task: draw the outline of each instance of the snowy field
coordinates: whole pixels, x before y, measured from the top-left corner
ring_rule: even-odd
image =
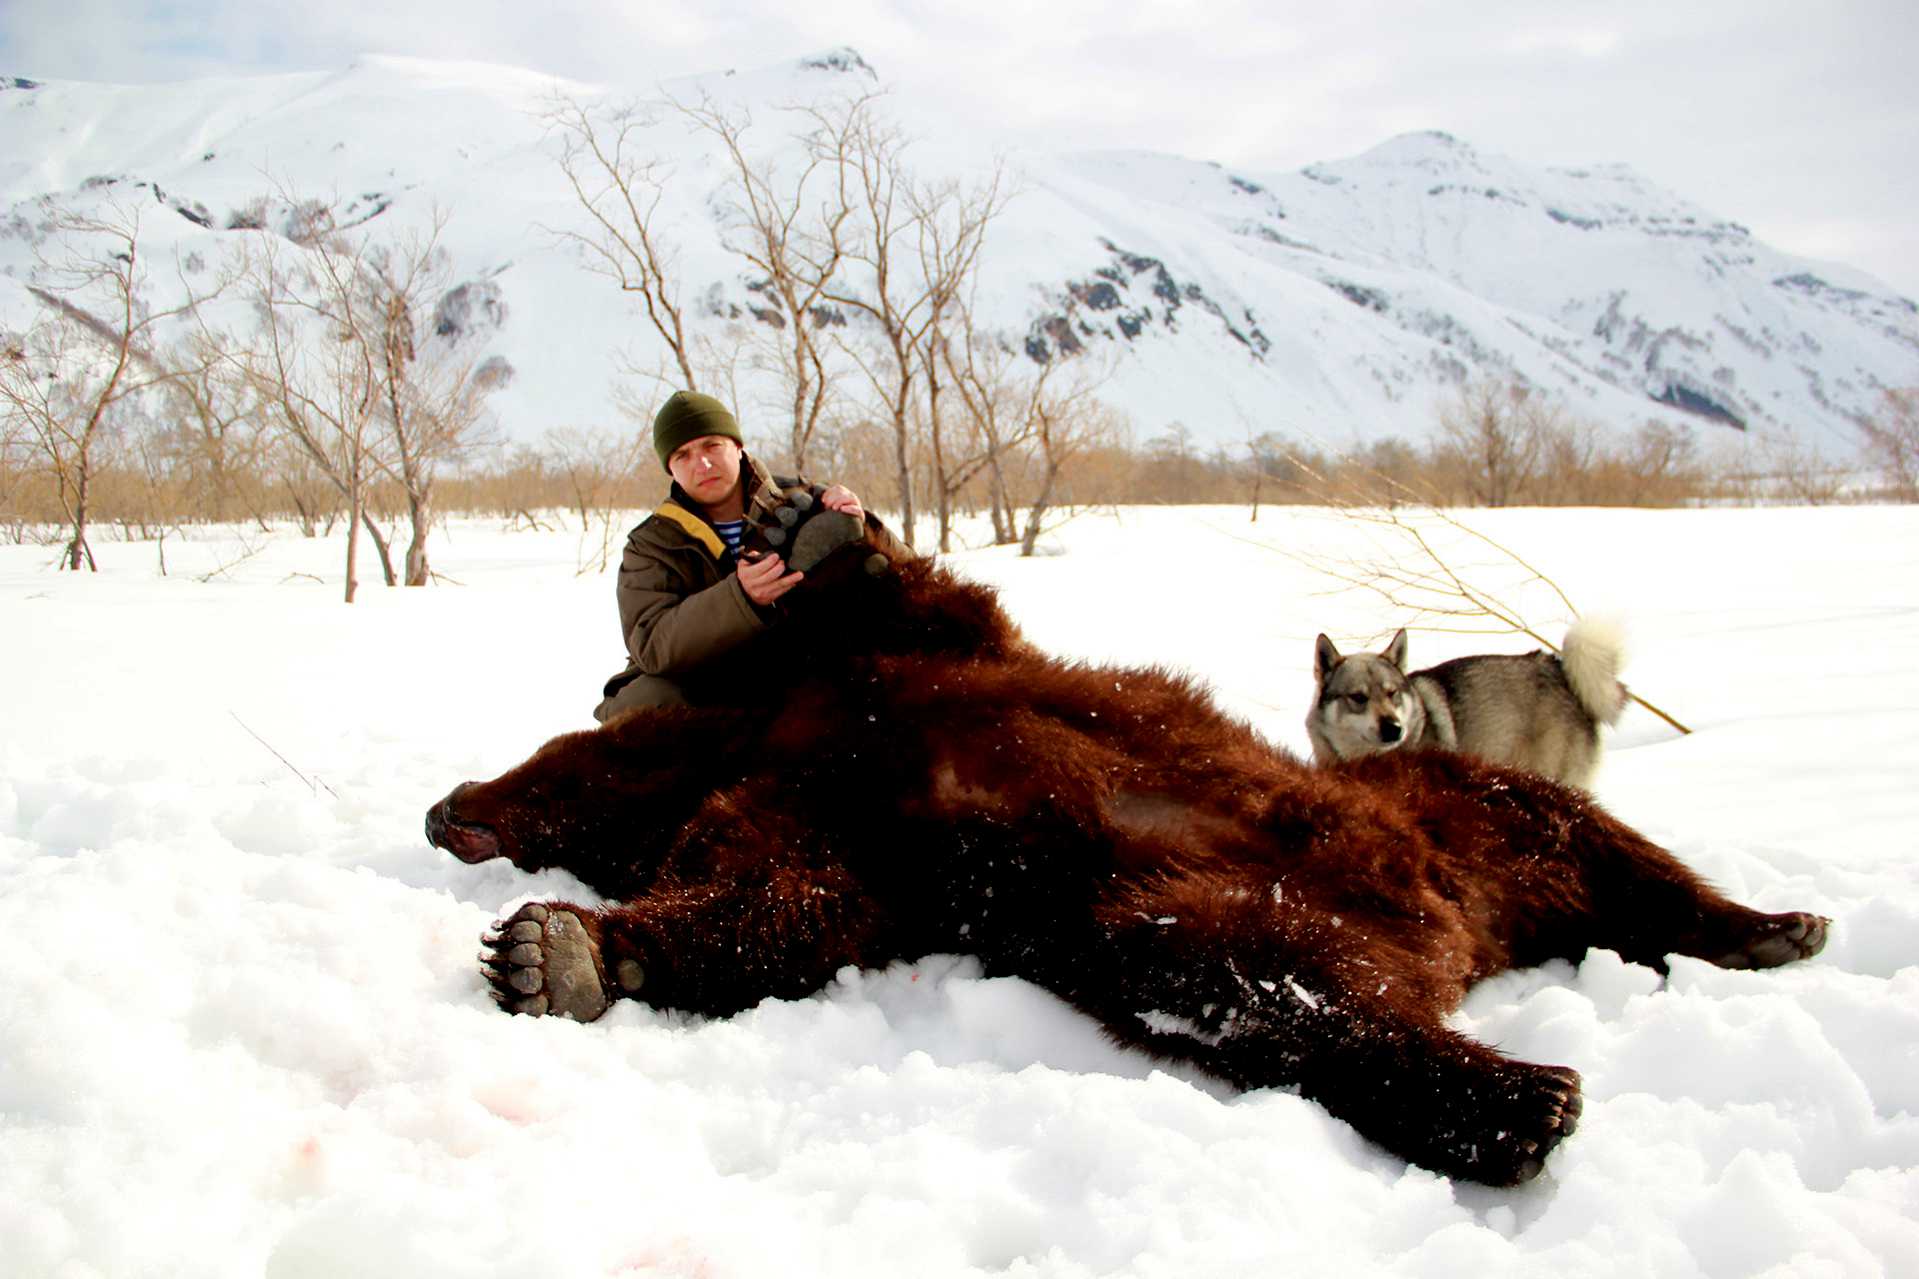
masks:
[[[950,955],[841,977],[819,995],[711,1023],[624,1002],[595,1025],[505,1017],[490,1005],[473,961],[482,927],[526,897],[586,893],[568,876],[460,864],[424,843],[423,811],[459,780],[496,775],[552,733],[588,726],[599,682],[621,664],[610,576],[579,572],[579,537],[455,521],[433,548],[445,585],[404,592],[365,582],[357,606],[340,604],[338,542],[169,538],[164,549],[102,540],[99,575],[56,574],[49,549],[0,546],[0,1273],[12,1279],[110,1277],[1027,1276],[1914,1276],[1919,1268],[1919,508],[1688,512],[1507,511],[1468,517],[1631,634],[1628,683],[1696,730],[1683,738],[1636,708],[1612,736],[1599,797],[1748,905],[1830,914],[1833,940],[1815,961],[1767,973],[1726,972],[1681,958],[1666,981],[1609,953],[1498,978],[1474,992],[1458,1022],[1517,1056],[1576,1066],[1588,1088],[1583,1123],[1534,1183],[1510,1192],[1454,1184],[1383,1154],[1297,1095],[1243,1094],[1111,1045],[1048,994]],[[983,549],[952,557],[962,571],[996,583],[1030,637],[1060,654],[1191,668],[1275,741],[1302,750],[1314,633],[1365,642],[1412,618],[1372,595],[1336,591],[1311,558],[1377,559],[1377,534],[1318,513],[1213,508],[1089,515],[1055,533],[1040,559]],[[1530,643],[1415,631],[1415,663]],[[1565,619],[1537,587],[1512,594],[1554,634]]]

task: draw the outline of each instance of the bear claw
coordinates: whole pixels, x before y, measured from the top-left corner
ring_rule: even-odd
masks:
[[[1517,1186],[1540,1175],[1549,1154],[1577,1129],[1583,1106],[1580,1074],[1567,1067],[1514,1064],[1519,1074],[1497,1088],[1498,1103],[1481,1113],[1476,1134],[1462,1140],[1455,1138],[1448,1159],[1440,1161],[1457,1175],[1489,1185]]]
[[[1771,968],[1809,958],[1819,953],[1826,943],[1830,921],[1824,917],[1800,912],[1767,916],[1739,948],[1713,960],[1717,966],[1735,969]]]
[[[597,966],[592,939],[577,915],[570,911],[553,911],[536,903],[524,907],[507,921],[499,921],[481,938],[486,949],[481,956],[483,972],[493,988],[494,998],[501,1006],[521,1015],[555,1015],[579,1021],[593,1021],[605,1012],[609,1002]],[[619,975],[624,986],[627,967],[638,968],[628,960]]]

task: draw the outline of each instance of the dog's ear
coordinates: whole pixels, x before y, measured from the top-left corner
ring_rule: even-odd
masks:
[[[1407,632],[1402,627],[1385,650],[1383,654],[1389,662],[1403,673],[1406,669],[1408,641]]]
[[[1315,677],[1322,684],[1342,657],[1328,636],[1322,633],[1317,636],[1315,644]]]

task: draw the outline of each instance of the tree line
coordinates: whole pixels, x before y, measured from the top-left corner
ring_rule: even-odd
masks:
[[[60,529],[63,568],[93,567],[91,540],[100,522],[148,531],[188,521],[294,516],[310,527],[343,520],[346,528],[345,598],[355,598],[362,530],[372,539],[386,582],[420,586],[430,580],[429,537],[437,516],[435,486],[442,473],[475,457],[490,439],[484,401],[499,371],[468,356],[435,319],[449,292],[450,263],[438,244],[444,217],[420,232],[386,239],[343,232],[325,203],[283,199],[283,231],[243,236],[222,262],[174,261],[172,302],[156,307],[139,206],[116,205],[97,215],[55,212],[30,292],[42,306],[25,330],[0,334],[0,520],[19,539],[30,525]],[[408,541],[396,569],[393,528],[372,518],[374,494],[398,494]]]

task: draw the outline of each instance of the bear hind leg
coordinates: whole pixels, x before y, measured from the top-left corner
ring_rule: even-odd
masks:
[[[1721,894],[1684,863],[1578,792],[1540,778],[1445,752],[1423,752],[1374,767],[1398,769],[1399,793],[1416,806],[1421,823],[1453,834],[1446,853],[1455,880],[1480,886],[1481,913],[1516,967],[1560,957],[1576,961],[1591,947],[1600,946],[1663,972],[1668,954],[1685,954],[1728,968],[1769,968],[1812,957],[1824,947],[1831,921],[1806,911],[1769,914],[1745,907]]]
[[[1827,942],[1830,920],[1801,910],[1772,914],[1752,909],[1726,897],[1670,854],[1613,822],[1617,829],[1606,832],[1605,855],[1594,859],[1596,870],[1590,876],[1594,929],[1591,944],[1614,948],[1627,960],[1647,965],[1662,973],[1668,970],[1667,957],[1673,954],[1691,956],[1728,969],[1764,969],[1796,962],[1818,955]]]
[[[1760,969],[1777,967],[1812,957],[1823,949],[1830,921],[1824,917],[1803,912],[1787,912],[1780,914],[1755,914],[1754,918],[1741,921],[1741,926],[1730,931],[1732,935],[1719,944],[1705,942],[1699,956],[1719,967],[1731,969]]]

